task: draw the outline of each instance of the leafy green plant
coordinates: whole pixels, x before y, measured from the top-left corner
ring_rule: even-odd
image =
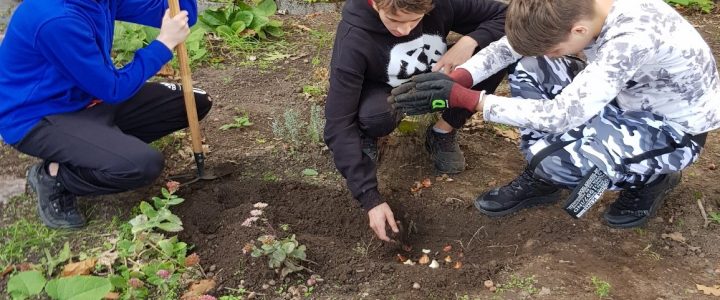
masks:
[[[41,271],[24,271],[26,272],[21,272],[13,276],[8,280],[7,287],[7,291],[13,300],[19,299],[26,299],[32,296],[40,295],[46,283],[46,280]]]
[[[235,128],[242,128],[250,126],[254,124],[249,120],[249,118],[246,113],[246,115],[242,116],[235,116],[234,118],[234,122],[232,123],[222,125],[219,129],[222,130],[227,130]]]
[[[530,276],[524,278],[513,274],[508,282],[503,284],[497,288],[496,293],[502,293],[508,290],[519,289],[526,292],[531,295],[537,293],[538,289],[534,286],[537,282],[534,276]]]
[[[257,258],[263,256],[268,257],[268,266],[280,273],[282,279],[291,273],[296,272],[306,269],[300,263],[306,260],[306,246],[300,244],[296,239],[295,234],[280,240],[271,235],[264,235],[257,239],[260,243],[260,247],[254,245],[250,256]]]
[[[608,297],[610,293],[611,287],[611,285],[607,282],[595,276],[591,277],[591,281],[594,286],[595,290],[595,294],[602,298]]]
[[[8,282],[7,290],[13,300],[25,299],[39,295],[44,290],[51,299],[62,300],[101,299],[109,293],[112,289],[112,285],[107,278],[92,276],[80,276],[64,277],[47,281],[40,271],[25,271],[12,276]]]
[[[254,7],[242,2],[229,6],[205,10],[199,17],[200,22],[217,34],[223,38],[233,38],[256,37],[262,39],[266,39],[270,37],[282,37],[284,33],[281,27],[283,22],[276,20],[271,20],[270,16],[274,15],[277,9],[277,6],[274,0],[263,0]]]
[[[115,24],[113,44],[113,49],[114,61],[116,65],[124,65],[132,60],[136,51],[150,44],[159,35],[159,29],[151,27],[130,23],[117,21]],[[208,52],[206,48],[205,41],[206,28],[199,26],[192,26],[190,35],[185,41],[186,48],[188,52],[190,63],[196,63],[206,58]],[[174,58],[173,64],[177,65],[177,58]]]
[[[720,212],[710,212],[708,215],[710,221],[713,222],[720,224]]]
[[[60,231],[52,230],[36,221],[32,221],[25,219],[21,219],[7,226],[0,227],[0,238],[3,242],[0,248],[0,268],[5,269],[5,267],[12,264],[21,262],[26,257],[42,254],[44,250],[49,248],[61,238],[64,233]]]
[[[669,4],[677,6],[686,7],[694,10],[698,10],[704,13],[711,13],[714,8],[715,3],[711,0],[664,0]]]

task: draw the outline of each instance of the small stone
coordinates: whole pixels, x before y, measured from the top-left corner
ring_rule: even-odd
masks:
[[[494,292],[498,289],[494,286],[493,286],[489,288],[490,293],[491,292]]]
[[[420,289],[421,287],[419,283],[415,282],[414,284],[413,282],[412,288],[415,289]]]
[[[268,284],[264,284],[260,287],[264,290],[267,290],[270,286]]]
[[[276,281],[274,280],[269,280],[268,283],[270,286],[274,286],[276,283]]]
[[[491,280],[485,280],[484,282],[484,286],[489,289],[490,288],[494,286],[494,282]]]
[[[551,290],[550,289],[546,287],[542,287],[539,293],[538,292],[538,296],[546,296],[551,294]]]
[[[247,295],[247,299],[254,299],[256,297],[256,293],[255,292],[251,292]]]
[[[712,163],[708,166],[709,171],[710,170],[716,170],[717,166],[716,168],[716,164]]]
[[[215,272],[216,268],[216,265],[211,265],[208,270],[210,272]]]

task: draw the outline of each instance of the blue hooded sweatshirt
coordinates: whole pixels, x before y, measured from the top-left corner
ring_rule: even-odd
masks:
[[[97,99],[112,104],[120,103],[132,97],[148,79],[158,72],[162,66],[172,59],[172,52],[163,44],[157,40],[136,52],[133,61],[118,70],[114,65],[110,55],[112,45],[115,20],[131,22],[160,28],[168,0],[25,0],[19,6],[12,17],[7,29],[6,35],[0,47],[0,135],[5,142],[15,145],[45,116],[82,110],[93,100]],[[188,11],[191,25],[195,23],[197,15],[196,0],[180,0],[181,9]]]

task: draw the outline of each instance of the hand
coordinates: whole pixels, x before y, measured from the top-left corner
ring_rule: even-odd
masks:
[[[392,90],[391,95],[388,100],[393,108],[409,115],[416,115],[425,114],[446,109],[450,107],[449,100],[452,88],[456,84],[450,79],[441,78],[447,76],[441,73],[433,72],[414,76],[412,80]]]
[[[390,227],[393,232],[398,233],[399,231],[392,211],[387,203],[382,203],[368,211],[369,225],[379,239],[388,242],[393,242],[387,235],[386,228],[386,223],[390,223]]]
[[[448,74],[454,70],[458,66],[464,63],[472,57],[478,45],[474,39],[468,36],[464,36],[457,41],[440,59],[432,68],[432,72],[443,72],[444,74]]]
[[[179,44],[185,41],[185,39],[189,36],[190,32],[188,21],[189,21],[188,12],[183,10],[173,17],[170,17],[169,9],[165,11],[161,27],[157,40],[163,43],[168,49],[172,50]]]

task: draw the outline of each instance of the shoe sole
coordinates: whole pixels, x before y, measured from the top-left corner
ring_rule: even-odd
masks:
[[[617,224],[609,222],[605,219],[606,225],[612,228],[619,229],[629,229],[642,226],[646,224],[650,219],[655,217],[659,209],[664,203],[666,199],[668,194],[670,194],[679,183],[681,177],[679,176],[676,182],[672,183],[673,184],[673,188],[667,190],[662,196],[660,200],[656,201],[651,205],[649,215],[645,217],[632,222],[627,223]]]
[[[530,198],[520,202],[516,205],[510,208],[504,210],[498,211],[491,211],[483,209],[478,203],[480,202],[475,200],[475,207],[482,213],[488,216],[493,217],[499,217],[504,216],[528,208],[544,205],[548,205],[556,203],[560,200],[561,192],[563,191],[559,190],[549,195],[538,197]]]
[[[70,225],[60,225],[50,221],[49,217],[45,215],[45,214],[41,207],[38,194],[37,193],[35,185],[30,175],[30,169],[26,173],[27,182],[26,183],[37,197],[38,195],[37,206],[38,214],[43,224],[50,228],[55,229],[76,229],[81,228],[85,226],[85,224],[78,225],[74,226]]]

